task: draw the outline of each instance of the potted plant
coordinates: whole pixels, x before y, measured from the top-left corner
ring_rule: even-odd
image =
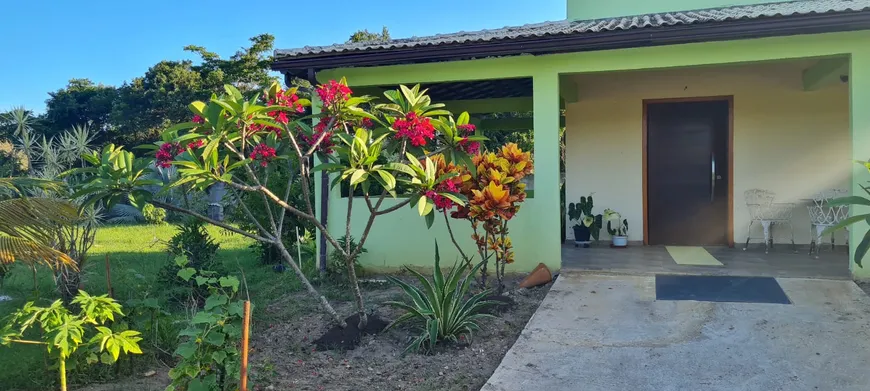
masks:
[[[604,219],[607,220],[607,230],[612,238],[612,247],[626,247],[628,242],[627,232],[628,226],[627,219],[623,219],[619,213],[611,209],[606,209],[604,213]]]
[[[568,209],[568,214],[569,220],[573,222],[573,226],[575,247],[582,245],[584,248],[589,247],[590,239],[598,240],[602,223],[602,215],[592,215],[592,209],[594,205],[592,195],[581,198],[579,203],[570,203]]]

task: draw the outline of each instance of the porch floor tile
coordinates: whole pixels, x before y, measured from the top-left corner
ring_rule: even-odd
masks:
[[[805,278],[850,279],[848,251],[844,245],[833,250],[828,247],[823,248],[818,258],[808,255],[808,248],[799,246],[797,254],[788,246],[776,247],[766,255],[763,248],[749,248],[746,252],[739,248],[717,247],[703,247],[714,257],[725,266],[680,265],[675,262],[664,246],[643,246],[637,245],[622,249],[614,249],[604,245],[587,248],[575,248],[573,243],[562,245],[562,268],[571,271],[604,271],[616,273],[647,274],[656,274],[660,273],[675,274],[750,276]]]

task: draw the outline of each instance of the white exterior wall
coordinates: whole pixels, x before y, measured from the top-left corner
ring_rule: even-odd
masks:
[[[650,99],[734,95],[734,239],[737,244],[745,241],[749,219],[743,195],[746,189],[761,188],[776,192],[779,202],[796,202],[826,188],[849,188],[852,169],[848,86],[844,83],[809,92],[803,91],[801,73],[811,63],[801,62],[617,73],[575,75],[570,77],[578,87],[579,101],[566,105],[566,202],[577,202],[580,196],[594,192],[595,212],[600,213],[606,208],[614,208],[629,220],[629,237],[631,241],[643,241],[642,135],[643,99]],[[798,243],[810,243],[809,222],[806,206],[799,204],[794,211],[795,236]],[[785,243],[789,240],[787,229],[774,232],[776,242]],[[845,243],[845,236],[840,232],[836,242]],[[753,227],[753,236],[760,236],[760,227]],[[568,224],[568,239],[574,237]],[[607,238],[606,230],[602,230],[602,237]]]

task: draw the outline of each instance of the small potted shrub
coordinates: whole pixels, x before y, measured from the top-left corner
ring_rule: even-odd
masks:
[[[584,248],[589,247],[590,239],[598,240],[602,223],[602,215],[592,215],[592,209],[594,205],[592,195],[581,198],[579,203],[570,203],[568,209],[568,215],[569,219],[573,224],[575,247],[582,245]]]
[[[612,247],[626,247],[628,242],[627,232],[628,228],[627,219],[623,219],[619,213],[611,209],[606,209],[604,213],[604,217],[607,222],[607,230],[612,238]]]

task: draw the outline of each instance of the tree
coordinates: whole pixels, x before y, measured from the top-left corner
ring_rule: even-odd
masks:
[[[115,103],[111,115],[113,126],[110,142],[131,143],[140,143],[152,141],[159,136],[159,132],[175,122],[181,121],[187,117],[186,105],[192,100],[205,99],[213,92],[203,86],[203,75],[195,69],[191,61],[161,61],[148,69],[144,76],[136,78],[118,89],[118,99]]]
[[[359,30],[352,34],[349,38],[347,42],[350,43],[375,42],[385,42],[391,40],[390,34],[388,28],[385,26],[383,26],[381,33],[373,33],[368,31],[367,29]]]
[[[276,77],[270,74],[274,37],[266,33],[250,38],[250,46],[242,49],[225,59],[201,46],[189,45],[183,50],[198,54],[201,61],[161,61],[149,68],[143,76],[137,77],[117,88],[94,83],[87,79],[72,79],[66,87],[50,94],[45,115],[45,127],[34,126],[37,134],[50,137],[76,125],[91,123],[91,129],[99,131],[98,144],[110,143],[137,144],[156,140],[161,132],[171,124],[184,121],[187,116],[187,104],[195,100],[206,100],[214,93],[221,93],[224,84],[231,84],[243,92],[260,91],[276,81]],[[2,119],[0,119],[0,138],[8,131]]]
[[[45,118],[47,122],[46,136],[51,136],[64,130],[69,129],[75,125],[88,124],[99,132],[109,131],[111,127],[109,120],[118,92],[115,87],[94,83],[88,79],[71,79],[66,87],[49,94],[50,98],[46,102],[46,111]]]
[[[204,47],[193,45],[186,46],[183,50],[199,54],[202,61],[201,65],[192,67],[195,71],[199,72],[204,81],[204,87],[209,90],[218,93],[224,84],[231,84],[244,93],[265,89],[278,79],[270,74],[270,67],[273,60],[272,53],[274,45],[274,37],[270,34],[262,34],[251,38],[251,46],[240,50],[225,60],[215,53],[207,51]]]
[[[238,200],[241,193],[254,195],[261,200],[267,213],[266,225],[244,210],[255,230],[246,231],[183,208],[158,201],[146,188],[155,183],[145,178],[152,161],[148,159],[134,159],[132,154],[112,145],[86,158],[94,166],[76,171],[93,177],[78,191],[92,203],[103,201],[109,206],[126,199],[139,208],[147,203],[194,217],[264,243],[272,243],[312,296],[318,298],[325,311],[343,328],[346,324],[329,303],[310,283],[282,241],[285,217],[288,213],[308,221],[316,227],[344,260],[359,315],[359,330],[365,330],[367,317],[353,262],[361,251],[376,218],[410,205],[432,226],[435,204],[447,200],[463,206],[465,200],[440,185],[451,177],[436,177],[434,158],[473,166],[468,149],[483,138],[466,135],[462,128],[468,125],[469,115],[464,113],[454,120],[452,114],[430,99],[418,86],[385,92],[388,102],[377,104],[374,97],[353,97],[346,83],[333,81],[316,88],[322,105],[317,124],[312,127],[303,115],[310,102],[297,96],[295,89],[282,91],[276,82],[264,95],[247,98],[235,87],[226,84],[226,93],[209,101],[191,103],[192,120],[167,129],[162,135],[163,141],[153,146],[157,167],[178,167],[180,177],[164,187],[190,185],[201,191],[217,183],[224,183]],[[358,243],[353,247],[351,239],[342,244],[318,221],[309,193],[312,172],[319,170],[334,174],[333,186],[346,182],[352,191],[361,189],[368,216]],[[288,204],[289,192],[277,193],[267,186],[271,166],[295,162],[291,168],[302,182],[304,205]],[[397,197],[396,184],[400,181],[412,188],[414,194],[390,206],[383,205],[387,196]],[[350,237],[354,197],[349,197],[345,236]],[[323,164],[311,168],[315,154]],[[246,209],[245,202],[238,202],[239,207]]]

